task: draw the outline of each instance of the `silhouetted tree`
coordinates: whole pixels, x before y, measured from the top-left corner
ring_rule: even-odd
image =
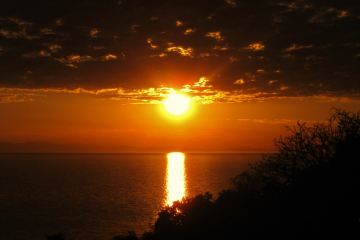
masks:
[[[251,170],[240,174],[234,179],[237,196],[239,200],[239,206],[251,208],[251,212],[246,223],[242,223],[248,231],[248,239],[258,239],[271,236],[280,239],[337,239],[346,238],[355,235],[359,237],[360,226],[359,222],[360,216],[359,199],[360,193],[360,112],[356,114],[332,108],[332,114],[326,123],[317,123],[308,128],[305,123],[300,123],[294,128],[286,127],[292,134],[274,141],[278,150],[277,154],[266,156],[260,161],[251,166]],[[245,205],[243,199],[248,199]],[[224,194],[219,197],[224,198]]]
[[[244,184],[252,189],[264,194],[268,192],[274,192],[274,189],[282,188],[293,182],[297,177],[299,171],[312,168],[318,166],[327,162],[334,157],[337,149],[341,144],[348,143],[350,139],[360,139],[360,112],[356,114],[333,108],[331,117],[326,122],[322,123],[318,122],[311,127],[307,127],[305,123],[297,122],[297,127],[292,127],[286,126],[287,130],[292,133],[290,136],[282,137],[273,141],[279,153],[270,155],[264,156],[262,160],[252,165],[250,164],[252,170],[251,173],[245,172],[237,176],[234,180],[235,184],[240,188],[244,188]],[[359,148],[353,145],[353,149]]]
[[[49,235],[45,235],[47,240],[65,240],[64,236],[60,233],[56,233],[58,234]]]
[[[197,236],[200,231],[202,234],[207,232],[210,225],[208,222],[209,218],[206,218],[207,214],[214,214],[210,211],[212,204],[213,206],[212,196],[209,192],[204,194],[200,194],[192,198],[184,198],[180,201],[174,201],[172,205],[164,207],[164,209],[158,213],[158,219],[154,226],[154,232],[158,234],[156,234],[157,239],[182,239],[187,236],[191,233],[192,236]]]
[[[113,237],[113,240],[138,240],[138,237],[137,237],[135,232],[133,231],[128,231],[127,234],[123,235],[118,235]]]

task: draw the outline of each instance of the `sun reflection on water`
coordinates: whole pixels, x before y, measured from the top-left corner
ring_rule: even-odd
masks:
[[[185,177],[185,169],[184,164],[185,156],[183,153],[179,152],[172,152],[167,155],[168,162],[167,167],[167,174],[166,178],[167,182],[167,196],[166,200],[165,205],[172,205],[173,201],[180,200],[184,197],[186,196],[185,189],[186,180]]]

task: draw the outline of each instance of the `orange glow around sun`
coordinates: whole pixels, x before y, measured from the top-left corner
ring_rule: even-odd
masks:
[[[179,115],[183,113],[187,110],[189,106],[190,100],[188,97],[182,96],[184,95],[173,93],[175,94],[170,94],[167,100],[164,102],[166,110],[171,113],[177,115]]]

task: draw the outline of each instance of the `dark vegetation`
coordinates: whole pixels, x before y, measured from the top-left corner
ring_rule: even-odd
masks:
[[[333,108],[331,116],[326,123],[317,123],[308,128],[305,123],[300,123],[294,128],[287,127],[292,135],[273,140],[279,153],[272,155],[264,156],[262,160],[251,166],[250,170],[241,173],[233,179],[234,188],[222,191],[217,199],[213,200],[212,195],[208,193],[174,202],[172,206],[167,206],[158,213],[158,218],[151,231],[145,233],[139,238],[144,240],[187,239],[303,239],[360,239],[360,112],[355,114]],[[127,234],[115,236],[113,240],[134,240],[139,239],[133,231]],[[56,238],[50,238],[55,236],[47,236],[48,240],[62,240],[61,235]]]

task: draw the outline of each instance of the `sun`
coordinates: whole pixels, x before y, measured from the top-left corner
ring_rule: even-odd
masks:
[[[173,114],[178,115],[182,114],[183,113],[188,109],[190,100],[188,97],[182,96],[184,95],[174,93],[169,95],[167,100],[165,100],[165,107],[167,111]]]

